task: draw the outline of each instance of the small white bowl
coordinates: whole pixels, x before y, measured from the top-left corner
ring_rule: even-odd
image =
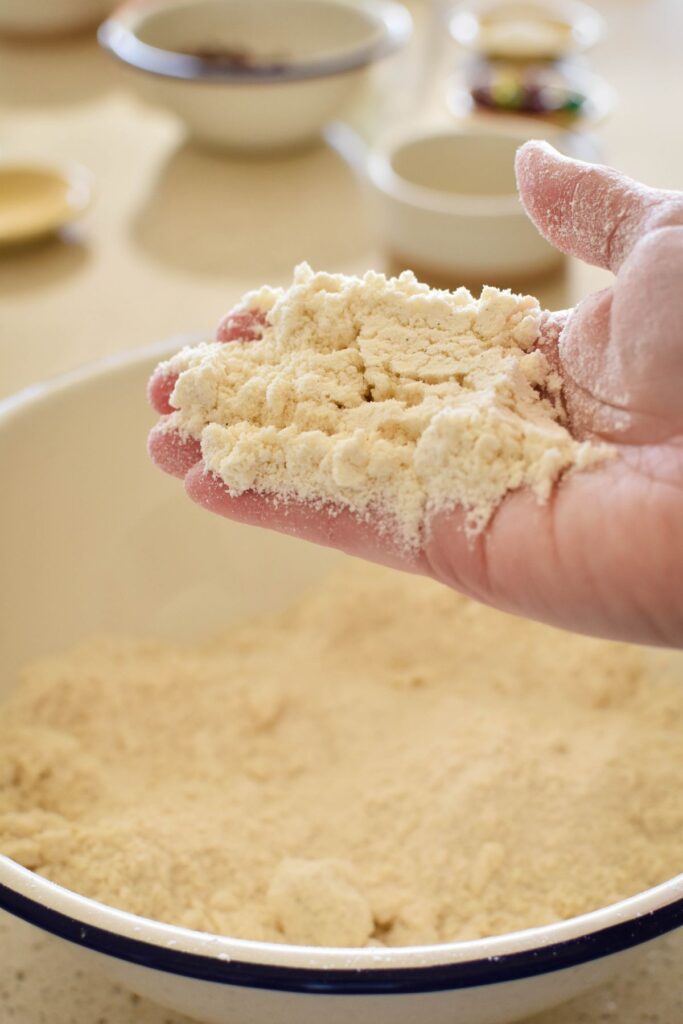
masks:
[[[510,287],[556,268],[563,258],[540,234],[524,212],[515,187],[514,159],[517,148],[529,138],[547,137],[560,150],[570,155],[586,157],[586,142],[568,133],[552,132],[534,122],[491,128],[474,120],[459,127],[407,128],[380,141],[370,152],[367,165],[372,215],[394,269],[413,269],[423,280],[452,287],[461,284],[501,284]]]
[[[0,163],[0,247],[26,243],[50,235],[66,224],[81,216],[90,203],[92,195],[92,176],[86,168],[75,164],[56,165],[31,162],[16,163]]]
[[[248,150],[269,150],[300,145],[317,137],[325,124],[339,113],[355,94],[371,65],[406,43],[413,25],[407,9],[391,0],[369,0],[361,5],[350,0],[198,0],[152,0],[144,5],[126,4],[99,28],[101,45],[138,73],[138,86],[146,98],[177,113],[197,140],[218,147]]]
[[[115,0],[0,0],[0,33],[12,36],[47,36],[53,34],[62,34],[94,26],[115,7]]]
[[[282,608],[342,558],[329,550],[210,516],[183,498],[179,484],[152,468],[145,450],[145,434],[155,418],[145,402],[145,384],[155,364],[179,348],[179,338],[163,346],[115,357],[30,389],[0,404],[0,478],[4,482],[0,539],[0,633],[2,648],[1,698],[9,693],[22,663],[82,640],[89,633],[103,631],[182,642],[213,634],[235,618]],[[201,933],[137,917],[74,894],[0,855],[0,908],[61,939],[84,969],[98,970],[145,997],[208,1024],[294,1022],[303,1024],[504,1024],[553,1007],[607,980],[645,951],[649,941],[683,926],[683,875],[621,902],[571,920],[483,940],[401,948],[328,949],[272,944]]]
[[[454,8],[449,20],[450,31],[454,40],[464,47],[490,59],[511,58],[522,60],[552,60],[589,49],[601,39],[605,31],[605,20],[593,9],[579,0],[526,0],[520,2],[506,0],[466,0]]]

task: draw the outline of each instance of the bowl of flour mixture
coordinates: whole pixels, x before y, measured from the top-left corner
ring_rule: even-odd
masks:
[[[640,954],[643,945],[683,925],[682,667],[674,655],[564,633],[482,607],[430,581],[353,561],[334,552],[210,516],[178,494],[178,483],[151,468],[143,440],[155,417],[145,403],[145,383],[155,365],[178,351],[178,341],[111,359],[29,390],[0,405],[0,469],[6,482],[1,539],[3,672],[0,696],[0,908],[58,937],[86,969],[101,970],[132,990],[201,1021],[403,1024],[409,1022],[503,1024],[552,1007],[604,981]]]

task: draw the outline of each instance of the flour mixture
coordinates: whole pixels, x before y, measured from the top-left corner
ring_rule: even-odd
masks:
[[[468,530],[479,531],[508,491],[526,485],[545,501],[559,475],[574,466],[583,468],[607,457],[607,446],[576,442],[565,427],[559,379],[537,347],[541,314],[537,299],[487,287],[476,300],[465,287],[454,292],[431,290],[408,272],[391,279],[371,271],[362,278],[318,273],[302,264],[288,290],[265,287],[244,297],[242,310],[252,312],[260,325],[249,341],[204,344],[184,350],[161,367],[163,373],[180,375],[169,401],[177,409],[165,419],[165,429],[200,439],[204,463],[235,496],[249,489],[316,503],[328,501],[361,514],[380,509],[382,523],[406,548],[417,547],[429,511],[460,505],[466,510]]]
[[[683,687],[668,655],[564,633],[488,609],[428,580],[354,564],[281,615],[237,625],[210,644],[192,649],[101,638],[28,667],[13,698],[0,708],[0,851],[52,880],[114,906],[167,922],[244,938],[328,945],[396,945],[469,939],[546,923],[597,908],[667,879],[683,869]]]

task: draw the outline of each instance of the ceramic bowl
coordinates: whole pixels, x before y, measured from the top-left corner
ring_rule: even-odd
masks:
[[[94,26],[114,8],[116,0],[0,0],[0,33],[15,36],[25,36],[62,34]]]
[[[518,147],[529,138],[545,137],[566,154],[590,159],[594,154],[586,140],[568,133],[552,132],[534,122],[492,128],[474,119],[459,126],[405,128],[384,138],[370,151],[367,162],[370,206],[374,223],[394,270],[413,269],[419,277],[431,283],[455,288],[458,284],[515,286],[556,268],[564,258],[543,238],[525,214],[517,193],[513,161]]]
[[[553,60],[587,50],[595,45],[603,36],[606,28],[603,18],[595,10],[578,0],[504,0],[465,0],[453,8],[449,18],[450,32],[455,41],[466,48],[489,59],[510,58],[522,60]]]
[[[325,124],[340,113],[357,93],[373,63],[398,49],[410,36],[412,21],[406,8],[389,0],[370,0],[362,5],[348,0],[190,0],[153,0],[144,4],[126,4],[99,28],[100,44],[136,72],[137,87],[146,98],[177,113],[195,139],[212,146],[249,151],[268,150],[301,145],[317,137]]]
[[[157,361],[178,349],[179,340],[161,347],[118,357],[33,387],[0,405],[0,477],[4,484],[0,554],[4,582],[0,592],[0,627],[3,663],[0,691],[8,694],[20,665],[33,657],[60,650],[98,630],[177,641],[196,639],[216,632],[233,618],[283,607],[342,557],[313,545],[212,517],[183,498],[178,483],[151,467],[145,449],[145,435],[154,418],[145,401],[145,382]],[[136,917],[74,894],[0,856],[0,908],[59,938],[73,953],[74,960],[165,1006],[211,1024],[271,1024],[275,1021],[324,1024],[503,1024],[552,1007],[606,980],[644,951],[646,943],[683,925],[683,876],[620,903],[569,921],[483,940],[411,948],[321,949],[251,942],[195,932]]]

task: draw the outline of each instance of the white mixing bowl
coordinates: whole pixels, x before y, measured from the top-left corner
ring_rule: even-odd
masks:
[[[146,433],[154,418],[145,400],[145,383],[155,363],[179,347],[175,343],[115,358],[31,388],[0,405],[0,478],[3,482],[0,591],[1,693],[11,691],[19,665],[36,656],[64,648],[94,631],[114,631],[182,641],[215,632],[236,617],[283,606],[341,557],[311,545],[213,517],[184,499],[179,483],[154,470],[145,451]],[[503,1024],[554,1006],[608,979],[658,937],[683,925],[683,875],[624,902],[565,922],[483,940],[422,947],[382,949],[321,949],[251,942],[190,931],[127,914],[67,891],[0,855],[0,907],[68,943],[75,958],[160,1004],[212,1024],[268,1024],[295,1021],[299,1024]]]
[[[340,113],[361,87],[372,64],[402,46],[411,34],[412,20],[406,8],[390,0],[259,0],[150,0],[143,4],[124,4],[99,29],[100,44],[136,73],[135,85],[145,99],[169,109],[182,118],[193,138],[215,147],[257,151],[302,145],[317,137],[325,124]]]

